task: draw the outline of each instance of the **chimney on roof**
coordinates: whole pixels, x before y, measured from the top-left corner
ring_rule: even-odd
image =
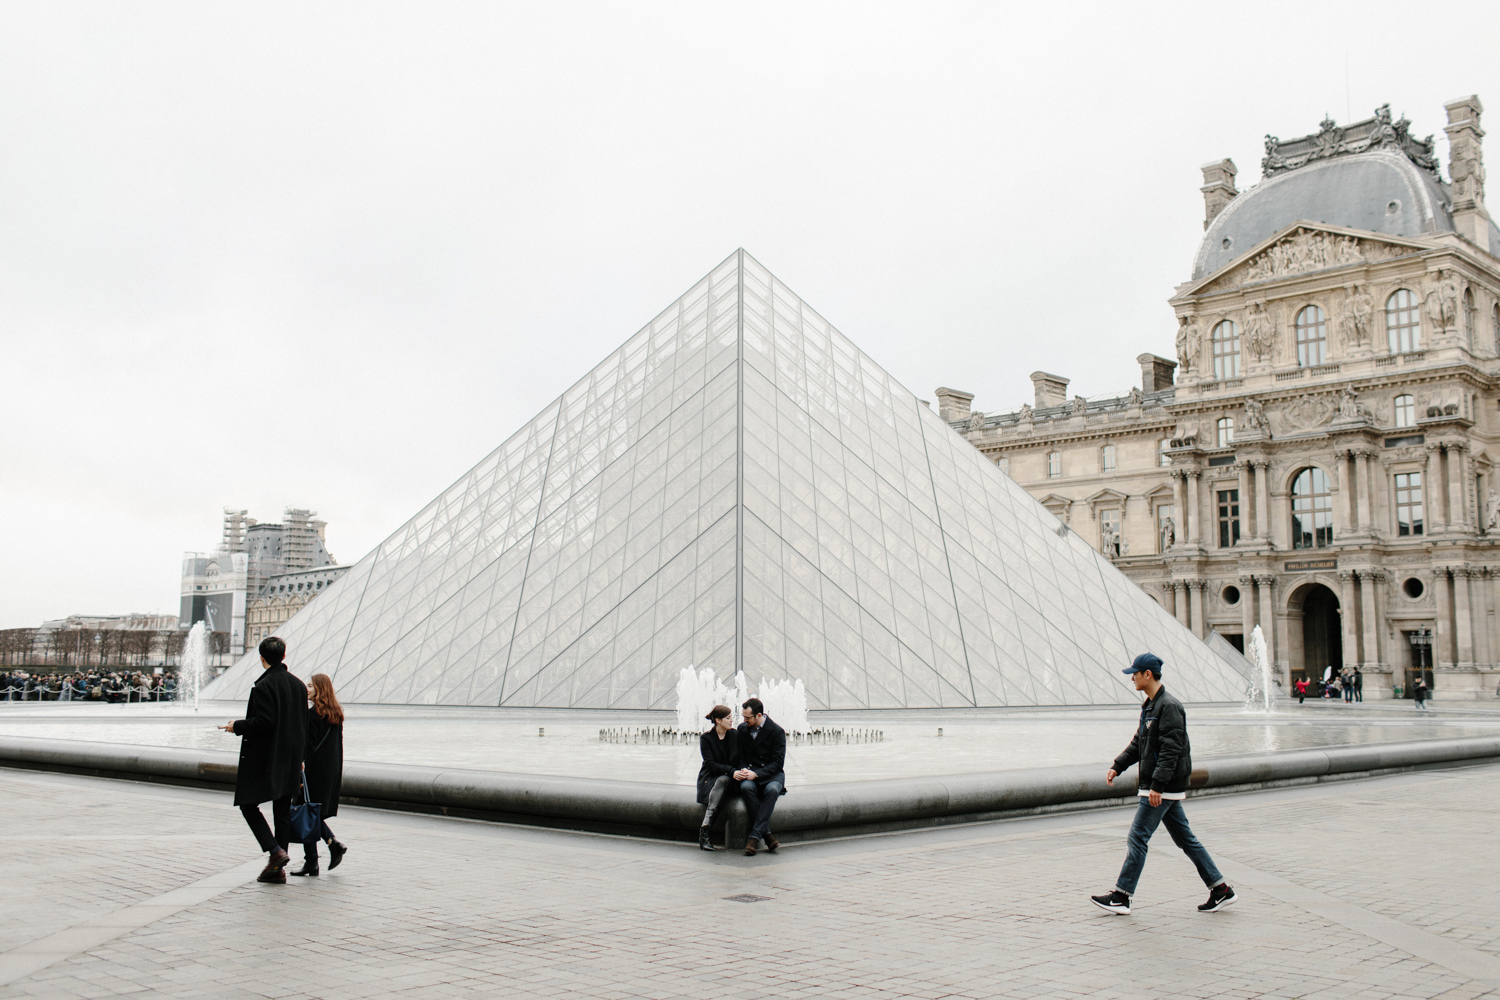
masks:
[[[1238,194],[1235,184],[1237,169],[1232,159],[1225,158],[1221,160],[1202,165],[1204,185],[1200,189],[1204,195],[1206,212],[1204,225],[1205,231],[1213,220]]]
[[[1484,202],[1482,154],[1482,138],[1485,134],[1479,123],[1483,107],[1476,94],[1447,102],[1448,123],[1444,128],[1450,143],[1449,173],[1451,180],[1453,222],[1459,235],[1487,250],[1489,246],[1489,218]]]
[[[940,418],[946,422],[951,422],[968,419],[971,413],[972,394],[944,387],[940,387],[934,391],[938,401],[938,411]]]
[[[1150,393],[1170,388],[1174,385],[1174,372],[1178,362],[1148,353],[1138,356],[1137,360],[1141,367],[1142,377],[1142,392]]]
[[[1067,389],[1070,379],[1038,371],[1032,373],[1030,377],[1034,385],[1035,407],[1038,409],[1063,405],[1067,399]]]

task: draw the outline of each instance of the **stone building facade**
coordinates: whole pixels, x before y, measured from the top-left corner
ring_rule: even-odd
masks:
[[[1176,360],[1142,354],[1140,388],[1115,399],[1068,398],[1066,377],[1034,373],[1035,402],[1010,413],[978,413],[968,392],[938,389],[938,410],[971,442],[1200,636],[1216,631],[1240,648],[1259,624],[1282,684],[1349,665],[1362,668],[1366,698],[1407,694],[1420,670],[1439,698],[1494,698],[1500,675],[1500,485],[1496,479],[1500,418],[1500,234],[1485,209],[1480,100],[1471,96],[1448,103],[1449,181],[1442,180],[1432,138],[1417,141],[1383,106],[1371,119],[1344,126],[1325,120],[1317,133],[1285,142],[1268,136],[1260,183],[1241,193],[1232,160],[1204,166],[1205,234],[1190,277],[1169,300],[1176,317]]]
[[[311,569],[285,573],[270,577],[256,596],[249,603],[246,616],[247,649],[255,649],[261,640],[273,634],[298,611],[321,593],[348,570],[350,566],[330,564]]]

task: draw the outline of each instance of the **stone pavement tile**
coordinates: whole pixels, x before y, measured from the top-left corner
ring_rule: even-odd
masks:
[[[1468,1000],[1493,990],[1284,901],[1247,888],[1240,907],[1205,917],[1192,909],[1204,894],[1187,864],[1163,838],[1151,853],[1135,917],[1119,918],[1093,911],[1085,896],[1110,884],[1119,865],[1128,812],[1116,811],[787,849],[775,858],[704,857],[697,849],[351,810],[339,831],[357,850],[340,870],[292,887],[242,885],[14,984],[0,996],[106,996],[109,987],[216,996],[347,997],[481,995],[659,998],[698,996],[853,997],[1138,997],[1142,982],[1178,997],[1439,996]],[[1306,824],[1363,856],[1407,835],[1385,806],[1380,781],[1189,803],[1196,828],[1213,852],[1342,901],[1368,878],[1321,854],[1301,867]],[[1429,887],[1399,911],[1359,906],[1393,920],[1416,912],[1426,931],[1469,947],[1492,946],[1500,915],[1477,902],[1467,910],[1448,905],[1454,881],[1428,871]],[[216,859],[227,867],[247,854],[237,814],[195,791],[146,789],[181,811],[236,831],[238,853]],[[103,782],[32,775],[65,815],[70,793],[81,809]],[[1443,812],[1442,776],[1408,792]],[[75,887],[79,902],[109,911],[120,886],[108,882],[96,902]],[[744,890],[775,897],[768,903],[730,904],[720,898]],[[1466,773],[1500,792],[1500,768]],[[401,862],[415,844],[427,863],[415,871]],[[8,771],[0,774],[0,794],[13,792]]]

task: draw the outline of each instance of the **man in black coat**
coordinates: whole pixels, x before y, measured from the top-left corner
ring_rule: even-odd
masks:
[[[282,639],[272,636],[262,641],[259,647],[263,673],[253,685],[247,704],[246,718],[218,727],[242,737],[234,800],[270,861],[257,880],[284,885],[286,878],[284,869],[289,859],[286,849],[291,839],[290,812],[291,795],[300,785],[307,721],[307,692],[304,683],[290,673],[283,662],[286,648]],[[274,836],[259,808],[259,802],[272,801]]]
[[[1129,914],[1132,898],[1145,862],[1150,838],[1159,825],[1165,825],[1174,843],[1191,859],[1210,893],[1208,900],[1197,908],[1201,912],[1215,911],[1236,902],[1237,896],[1219,872],[1211,857],[1190,829],[1182,804],[1191,779],[1192,765],[1184,707],[1160,682],[1163,664],[1153,653],[1141,653],[1123,673],[1131,675],[1136,690],[1146,694],[1135,736],[1105,774],[1108,785],[1129,766],[1138,763],[1138,808],[1128,838],[1128,854],[1113,892],[1089,897],[1097,906],[1112,913]]]
[[[786,743],[785,731],[765,714],[763,704],[759,698],[749,698],[742,706],[743,722],[737,729],[740,767],[732,776],[740,785],[740,792],[751,818],[752,823],[744,854],[754,856],[757,852],[759,841],[763,840],[768,851],[775,852],[780,843],[770,832],[769,825],[776,802],[785,791],[786,780],[784,770]]]

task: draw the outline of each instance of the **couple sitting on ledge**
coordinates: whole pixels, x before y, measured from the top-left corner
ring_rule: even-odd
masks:
[[[714,726],[700,737],[700,751],[703,762],[697,778],[697,800],[705,809],[699,833],[699,847],[707,851],[715,850],[710,837],[710,824],[729,791],[737,788],[749,812],[751,824],[744,854],[754,857],[763,841],[766,851],[775,852],[780,845],[768,826],[779,795],[785,794],[786,731],[766,715],[761,699],[751,698],[742,703],[743,723],[734,729],[731,708],[718,704],[705,716]]]

